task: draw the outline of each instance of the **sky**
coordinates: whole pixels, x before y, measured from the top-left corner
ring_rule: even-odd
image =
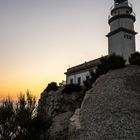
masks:
[[[107,54],[108,52],[108,42],[105,36],[109,31],[108,16],[110,12],[110,8],[113,4],[113,0],[0,0],[0,100],[8,95],[15,99],[20,92],[24,92],[28,89],[38,98],[48,83],[54,81],[58,83],[65,79],[64,73],[68,68],[84,62],[89,61]],[[140,0],[132,0],[129,2],[133,3],[134,9],[136,16],[135,31],[140,33],[140,9],[139,11]],[[140,36],[139,33],[136,37],[136,49],[140,52]]]

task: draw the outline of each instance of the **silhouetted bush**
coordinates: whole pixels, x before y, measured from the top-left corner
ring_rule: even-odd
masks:
[[[0,140],[11,140],[11,137],[15,135],[12,134],[17,131],[18,131],[18,127],[16,126],[14,120],[15,122],[14,116],[15,114],[13,104],[13,102],[9,97],[5,100],[3,100],[1,105],[0,106]]]
[[[44,91],[48,92],[53,91],[57,91],[58,87],[56,82],[52,82],[50,83],[49,83],[47,87]]]
[[[90,73],[89,79],[88,77],[86,80],[82,83],[84,83],[85,91],[89,90],[92,86],[92,85],[95,81],[97,78],[97,77],[96,73],[91,70],[89,73]]]
[[[45,136],[47,132],[47,130],[50,126],[52,122],[50,120],[42,118],[40,115],[36,115],[38,116],[34,116],[28,123],[28,126],[27,124],[25,131],[26,129],[26,133],[22,133],[15,138],[14,140],[46,140]],[[44,136],[44,139],[41,138],[41,135]]]
[[[113,54],[112,55],[104,57],[103,56],[100,60],[100,64],[97,66],[96,73],[97,77],[108,72],[110,70],[118,69],[121,68],[125,67],[125,62],[126,62],[123,58],[123,57]]]
[[[63,93],[67,93],[68,94],[74,92],[80,92],[82,89],[80,85],[76,84],[68,84],[67,86],[66,84],[62,92]]]
[[[132,65],[139,65],[140,67],[140,53],[138,52],[136,52],[132,54],[131,55],[129,59],[129,63]]]
[[[90,71],[90,76],[88,80],[87,78],[84,82],[85,89],[86,91],[90,89],[92,86],[92,85],[100,75],[105,74],[110,70],[118,69],[124,67],[125,65],[125,59],[124,61],[123,57],[115,55],[116,54],[112,54],[112,55],[104,57],[103,56],[100,60],[100,62],[97,67],[96,72]]]
[[[0,140],[43,140],[39,137],[43,134],[46,134],[47,129],[51,126],[50,125],[51,121],[47,119],[42,118],[42,116],[38,113],[36,111],[36,101],[34,96],[33,96],[27,91],[26,97],[24,94],[21,94],[18,99],[17,103],[15,103],[9,98],[8,98],[5,100],[3,100],[0,106]]]

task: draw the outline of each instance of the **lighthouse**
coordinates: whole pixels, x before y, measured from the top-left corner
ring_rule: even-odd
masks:
[[[118,55],[123,56],[124,59],[128,62],[130,55],[136,51],[135,46],[135,35],[137,34],[134,29],[134,22],[136,21],[136,17],[134,11],[133,13],[133,8],[131,3],[128,2],[128,0],[114,0],[114,4],[111,8],[110,16],[109,17],[108,22],[110,27],[110,31],[107,36],[108,38],[108,53],[109,55],[114,54]]]
[[[129,61],[129,59],[130,55],[136,51],[135,46],[135,35],[137,34],[134,29],[134,22],[136,21],[136,17],[134,11],[133,13],[133,8],[131,3],[128,2],[128,0],[114,0],[114,4],[111,8],[111,10],[110,15],[108,21],[110,28],[110,32],[106,35],[108,38],[108,55],[114,54],[122,56],[126,61],[128,65]],[[66,76],[66,83],[69,84],[75,84],[84,85],[84,81],[90,78],[90,71],[96,71],[97,67],[100,63],[101,58],[98,58],[78,65],[67,69]]]

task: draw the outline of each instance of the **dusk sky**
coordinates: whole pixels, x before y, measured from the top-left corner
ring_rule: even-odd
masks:
[[[105,36],[109,31],[108,16],[110,12],[110,8],[113,4],[114,0],[0,0],[0,99],[8,95],[13,96],[11,97],[16,98],[20,91],[24,92],[28,89],[35,95],[39,97],[40,94],[47,85],[47,83],[53,81],[60,82],[65,79],[64,73],[68,68],[73,66],[102,56],[107,54],[108,46],[108,42]],[[135,31],[140,33],[140,4],[140,0],[131,0],[130,2],[133,4],[136,15]],[[136,35],[136,49],[140,52],[140,34]]]

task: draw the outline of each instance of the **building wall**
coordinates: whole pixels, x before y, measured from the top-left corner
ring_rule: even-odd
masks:
[[[82,79],[81,80],[80,86],[81,85],[83,85],[83,81],[85,81],[88,75],[89,77],[90,75],[89,71],[83,71],[85,72],[78,73],[74,73],[71,75],[67,76],[67,84],[71,84],[71,80],[73,80],[73,84],[78,84],[78,78]]]
[[[113,21],[113,22],[110,23],[111,31],[113,31],[121,27],[126,28],[130,30],[134,30],[134,26],[133,21],[132,19],[122,18],[123,19],[118,19]]]
[[[119,32],[113,35],[108,38],[108,42],[109,46],[108,51],[109,55],[115,53],[115,54],[123,56],[126,61],[127,59],[127,64],[128,62],[129,56],[133,53],[135,52],[135,35],[130,34],[123,32]]]
[[[115,10],[112,12],[112,16],[115,16],[121,14],[130,14],[131,12],[130,8],[126,6],[129,6],[127,4],[123,5],[127,7],[126,8],[122,7],[124,8],[119,8]],[[122,4],[121,3],[121,5],[122,5]],[[116,6],[115,5],[115,7],[116,7]]]
[[[130,30],[134,30],[134,23],[133,19],[129,18],[121,18],[123,17],[119,18],[111,22],[110,25],[111,29],[110,27],[111,30],[109,31],[113,31],[121,27],[122,27],[126,28]],[[132,15],[133,14],[130,8],[128,7],[124,8],[123,5],[123,3],[122,5],[121,3],[120,8],[117,9],[112,12],[112,16],[114,17],[118,15]],[[129,6],[126,4],[124,4],[124,6]],[[121,7],[122,6],[122,9]]]
[[[92,70],[94,73],[96,71],[97,65],[95,66],[90,68],[89,70],[89,68],[86,70],[81,71],[83,70],[80,71],[80,70],[76,72],[71,74],[67,74],[66,79],[66,84],[71,84],[71,80],[73,80],[73,84],[77,84],[81,85],[81,86],[85,84],[83,83],[87,78],[88,76],[90,79],[90,71]],[[78,83],[78,78],[82,79],[81,80],[81,81],[82,82]]]

